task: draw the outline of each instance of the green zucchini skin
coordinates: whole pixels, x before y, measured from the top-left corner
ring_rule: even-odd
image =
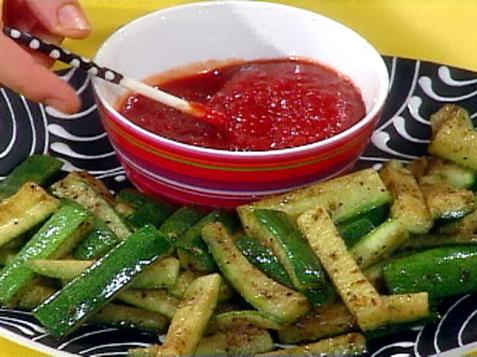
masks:
[[[35,273],[28,268],[27,262],[32,259],[39,259],[58,258],[70,251],[77,242],[84,230],[90,228],[89,213],[78,205],[65,202],[60,208],[40,229],[26,244],[14,258],[8,262],[8,263],[0,273],[0,301],[3,305],[10,306],[14,305],[16,300],[23,289],[25,289],[34,277]]]
[[[253,265],[264,273],[269,277],[287,287],[295,289],[292,282],[287,273],[274,254],[272,250],[264,246],[261,242],[256,239],[245,236],[238,238],[235,242],[236,246],[249,261]],[[299,291],[306,297],[313,306],[320,306],[336,297],[336,293],[331,285],[328,281],[324,287],[317,289],[307,289]]]
[[[243,254],[239,251],[234,242],[234,238],[230,235],[225,227],[220,223],[211,223],[204,227],[202,231],[203,238],[223,275],[247,302],[265,315],[276,319],[283,323],[289,323],[295,321],[307,313],[309,309],[309,302],[303,295],[286,287],[271,279],[258,269],[253,266]]]
[[[100,325],[113,326],[124,328],[132,328],[159,333],[167,331],[167,327],[169,324],[169,319],[163,315],[135,307],[131,306],[109,303],[97,313],[91,317],[90,322]]]
[[[280,263],[277,258],[270,249],[266,247],[258,240],[247,236],[242,236],[235,241],[236,246],[241,252],[252,264],[263,272],[268,276],[278,282],[290,288],[293,288],[293,284],[286,271]]]
[[[0,202],[0,247],[6,248],[13,241],[21,238],[22,235],[27,235],[34,231],[36,226],[41,224],[57,210],[60,203],[58,200],[50,196],[45,190],[35,183],[30,182],[23,185],[15,194]]]
[[[188,230],[185,233],[179,240],[177,240],[175,245],[178,250],[182,267],[187,270],[189,268],[196,271],[211,272],[217,271],[217,267],[212,257],[209,253],[206,245],[202,239],[201,231],[204,226],[210,223],[217,222],[222,222],[231,234],[238,226],[238,221],[236,217],[229,213],[223,210],[215,210],[204,217]]]
[[[53,336],[63,336],[69,333],[79,326],[83,321],[102,308],[135,278],[141,272],[160,257],[170,252],[171,247],[166,238],[155,229],[151,224],[140,229],[119,244],[95,264],[69,283],[60,291],[34,310],[33,314]]]
[[[160,227],[173,212],[174,210],[173,206],[163,201],[153,199],[133,189],[123,189],[118,194],[116,198],[118,202],[125,203],[133,208],[134,212],[126,216],[126,222],[130,224],[133,227],[140,228],[147,224],[151,224],[158,228]]]
[[[105,223],[98,219],[96,219],[93,228],[74,250],[73,255],[76,259],[83,260],[96,260],[104,255],[120,242],[119,238],[107,227]]]
[[[390,207],[388,204],[384,204],[373,208],[368,211],[363,213],[355,218],[356,219],[364,218],[369,220],[374,226],[377,226],[383,223],[388,219],[390,211]]]
[[[0,184],[0,201],[14,194],[24,184],[28,182],[33,182],[42,185],[47,184],[58,175],[63,164],[60,160],[47,155],[33,155],[27,158],[10,173]]]
[[[95,217],[102,220],[108,227],[119,239],[123,240],[129,237],[131,233],[130,229],[123,219],[110,204],[111,198],[103,192],[99,190],[99,184],[83,173],[73,171],[62,180],[55,183],[51,186],[53,193],[58,197],[69,199],[74,201],[90,212]]]
[[[418,292],[428,292],[430,299],[437,299],[449,296],[468,293],[477,291],[477,247],[469,245],[462,245],[458,246],[448,246],[430,249],[403,257],[392,261],[383,268],[383,276],[390,293],[395,294]]]
[[[204,213],[201,212],[195,208],[186,206],[178,209],[161,225],[159,229],[159,233],[166,237],[171,244],[175,245],[177,241],[181,238],[184,233],[197,223],[200,219],[204,217]]]
[[[348,248],[352,248],[359,240],[369,233],[375,228],[383,223],[388,218],[390,210],[389,205],[385,204],[373,208],[365,212],[338,224],[337,227],[341,236],[344,240]]]
[[[348,223],[338,225],[337,228],[347,247],[351,248],[359,242],[362,238],[375,229],[375,225],[367,218],[363,217]]]
[[[441,317],[439,313],[435,311],[431,311],[428,317],[416,321],[397,324],[392,324],[386,325],[379,327],[374,330],[363,332],[367,340],[382,338],[387,336],[394,335],[400,332],[407,331],[414,327],[431,323],[439,321]]]
[[[256,218],[261,224],[263,229],[267,231],[267,236],[274,241],[269,244],[280,262],[284,267],[297,290],[303,290],[317,288],[321,288],[326,285],[324,272],[318,259],[289,216],[283,212],[274,210],[257,209],[254,212]]]

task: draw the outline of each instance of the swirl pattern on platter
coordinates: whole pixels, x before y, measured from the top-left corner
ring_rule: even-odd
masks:
[[[106,180],[111,189],[117,189],[127,184],[124,172],[118,161],[99,120],[96,106],[91,89],[90,78],[79,71],[72,69],[62,73],[62,77],[72,85],[82,100],[82,107],[78,113],[70,115],[61,113],[50,107],[46,107],[26,100],[23,96],[19,96],[6,89],[0,88],[0,115],[4,118],[0,123],[0,130],[2,137],[0,144],[0,179],[27,156],[36,153],[43,153],[50,152],[64,162],[63,170],[68,171],[76,169],[87,170],[98,177]]]
[[[68,171],[80,169],[87,170],[98,178],[104,179],[111,189],[116,190],[128,184],[122,168],[116,159],[98,118],[91,90],[89,77],[75,70],[62,72],[63,78],[71,83],[81,97],[83,104],[79,114],[66,115],[51,108],[33,103],[5,89],[0,90],[0,179],[27,156],[36,153],[50,152],[64,161],[63,170]],[[472,117],[477,117],[477,74],[432,63],[386,57],[386,61],[390,74],[389,98],[380,121],[368,147],[358,163],[358,168],[375,167],[392,158],[406,162],[424,153],[428,143],[430,131],[429,116],[438,110],[443,103],[456,103],[468,109]],[[445,300],[440,309],[442,320],[385,337],[368,341],[369,355],[374,357],[391,356],[426,356],[445,351],[477,341],[477,300],[474,295]],[[0,335],[8,332],[27,339],[31,342],[81,356],[117,356],[126,355],[127,348],[144,346],[159,341],[159,337],[151,333],[107,327],[86,325],[67,338],[60,340],[52,338],[29,313],[15,310],[0,309]]]

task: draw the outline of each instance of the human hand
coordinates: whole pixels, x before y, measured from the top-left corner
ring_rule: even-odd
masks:
[[[17,28],[26,31],[51,42],[60,43],[65,37],[79,39],[86,37],[90,33],[91,27],[80,6],[78,0],[3,0],[3,7],[0,12],[0,84],[24,95],[29,99],[49,105],[69,114],[78,110],[80,103],[75,91],[65,82],[48,69],[53,62],[44,55],[35,53],[17,44],[2,33],[1,27],[6,26]]]

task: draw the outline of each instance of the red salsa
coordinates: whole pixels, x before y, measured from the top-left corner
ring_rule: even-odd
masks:
[[[160,84],[160,88],[185,99],[205,104],[209,107],[226,115],[229,121],[226,130],[222,130],[139,95],[131,95],[121,105],[120,112],[136,124],[152,132],[177,141],[203,147],[230,150],[265,150],[295,147],[319,141],[333,136],[345,130],[365,116],[365,108],[360,92],[349,79],[329,68],[310,61],[286,58],[237,63],[190,75],[179,77]]]

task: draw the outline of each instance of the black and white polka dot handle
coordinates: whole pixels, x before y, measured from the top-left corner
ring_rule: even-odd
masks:
[[[89,59],[72,53],[69,51],[54,44],[47,42],[28,33],[13,28],[5,27],[3,30],[5,35],[22,45],[46,55],[51,58],[65,63],[73,67],[79,68],[93,75],[113,83],[120,84],[123,78],[123,75],[113,70],[98,65]]]
[[[109,68],[99,66],[91,60],[82,56],[73,53],[61,47],[43,40],[30,34],[14,28],[4,27],[3,31],[5,35],[22,45],[36,51],[46,55],[55,60],[58,60],[69,65],[80,69],[92,75],[121,86],[178,110],[196,117],[201,118],[206,115],[204,110],[199,110],[196,105],[192,105],[187,101],[134,79],[126,77],[119,73]]]

